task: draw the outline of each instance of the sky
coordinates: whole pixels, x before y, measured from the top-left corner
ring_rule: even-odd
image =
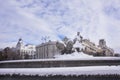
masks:
[[[0,48],[3,48],[8,46],[13,47],[16,45],[19,38],[22,38],[25,43],[28,44],[40,45],[43,41],[42,38],[46,36],[50,38],[47,40],[59,41],[66,36],[71,39],[73,39],[78,31],[80,32],[84,39],[88,39],[92,42],[98,44],[100,38],[101,39],[105,39],[107,43],[107,45],[115,50],[115,52],[120,52],[120,43],[119,45],[120,39],[120,4],[120,0],[0,0]]]

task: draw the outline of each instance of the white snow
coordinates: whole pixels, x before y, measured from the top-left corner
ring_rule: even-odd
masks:
[[[54,68],[1,68],[0,71],[0,75],[10,74],[10,75],[14,74],[27,75],[37,75],[41,76],[54,75],[96,75],[101,74],[99,75],[110,74],[116,74],[120,75],[120,66],[89,66],[89,67],[87,66],[85,67],[68,67]]]
[[[71,60],[69,61],[74,60],[72,61],[79,60],[120,60],[120,57],[72,57],[74,56],[70,57],[69,58],[70,55],[69,54],[65,56],[63,55],[64,56],[60,55],[58,58],[57,55],[55,59],[34,59],[20,60],[12,60],[4,61],[0,61],[0,63],[9,63],[13,62],[11,63],[18,62],[32,62],[45,61],[64,61],[62,60],[67,61]]]
[[[61,67],[57,68],[59,67],[55,68],[0,68],[0,75],[10,74],[10,75],[14,74],[27,75],[37,75],[41,76],[54,75],[96,75],[101,74],[99,75],[110,74],[119,74],[120,76],[120,65],[118,66],[92,66],[76,67]],[[17,60],[5,61],[1,61],[0,63],[18,62],[29,62],[44,61],[55,61],[70,60],[120,60],[120,58],[118,57],[96,57],[90,56],[86,54],[82,53],[75,53],[77,52],[70,54],[59,55],[55,57],[57,58],[53,59],[40,59],[24,60]]]
[[[75,48],[80,47],[78,48],[82,48],[82,44],[80,42],[76,41],[76,43],[72,46]]]
[[[75,52],[71,54],[58,55],[55,56],[56,59],[76,59],[85,58],[94,57],[92,55],[88,55],[81,52],[77,53],[79,52]]]
[[[67,61],[71,60],[69,61],[74,60],[120,60],[120,57],[93,57],[95,56],[85,54],[81,52],[77,53],[79,52],[75,52],[71,54],[57,55],[53,56],[56,58],[46,59],[33,59],[19,60],[12,60],[4,61],[0,61],[0,63],[9,63],[13,62],[11,63],[18,62],[31,62],[44,61],[64,61],[62,60]]]

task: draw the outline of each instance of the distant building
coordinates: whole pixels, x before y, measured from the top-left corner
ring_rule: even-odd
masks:
[[[106,45],[106,41],[104,39],[100,39],[99,42],[99,47],[104,48],[108,47]]]
[[[39,59],[52,58],[54,58],[55,55],[60,54],[56,46],[56,41],[48,41],[48,42],[40,44],[41,45],[36,46],[36,57]]]
[[[104,54],[106,55],[104,56],[113,56],[114,55],[114,51],[111,47],[110,49],[106,44],[106,41],[104,39],[100,39],[99,41],[99,45],[98,46],[102,49]]]
[[[21,39],[19,39],[17,44],[16,47],[16,52],[19,53],[22,59],[34,59],[35,58],[36,48],[35,50],[35,45],[28,44],[26,45],[23,44],[23,40]]]

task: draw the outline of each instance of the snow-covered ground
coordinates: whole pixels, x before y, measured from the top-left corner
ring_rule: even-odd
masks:
[[[0,61],[0,63],[5,63],[18,62],[30,62],[43,61],[61,61],[66,60],[64,61],[73,60],[120,60],[120,57],[93,57],[92,55],[88,55],[83,53],[75,53],[77,52],[71,54],[57,55],[56,54],[55,58],[47,59],[34,59],[20,60],[12,60],[4,61]]]
[[[88,55],[81,52],[80,53],[76,52],[75,52],[71,54],[58,55],[55,56],[56,59],[76,59],[85,58],[94,57],[92,55]]]
[[[99,75],[112,74],[116,74],[120,75],[120,66],[89,66],[89,67],[87,66],[85,67],[68,67],[54,68],[4,68],[0,69],[0,75],[10,74],[10,75],[14,74],[27,75],[37,75],[41,76],[54,75],[96,75],[101,74]]]
[[[38,75],[42,76],[53,75],[95,75],[102,74],[100,75],[109,74],[119,74],[120,76],[120,65],[118,66],[92,66],[76,67],[61,67],[57,68],[59,67],[55,68],[0,68],[0,75],[10,74],[10,75],[14,74],[27,75]],[[44,61],[53,61],[68,60],[120,60],[120,58],[118,57],[96,57],[90,56],[86,54],[82,53],[72,53],[74,54],[69,54],[59,55],[55,56],[55,59],[40,59],[24,60],[17,60],[5,61],[1,61],[0,63],[18,62],[29,62]]]

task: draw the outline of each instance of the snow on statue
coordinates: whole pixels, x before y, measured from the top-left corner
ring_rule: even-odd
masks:
[[[76,34],[75,39],[71,40],[70,39],[66,37],[63,39],[63,43],[59,42],[56,43],[56,46],[61,53],[63,54],[67,53],[65,54],[70,54],[75,52],[79,53],[80,52],[90,55],[99,56],[113,56],[114,54],[114,50],[108,47],[107,46],[105,41],[103,40],[105,39],[100,39],[99,41],[99,45],[97,45],[93,42],[92,42],[88,39],[83,39],[83,38],[80,34],[80,32],[77,32],[77,36]]]
[[[65,54],[69,54],[73,52],[72,48],[73,50],[73,41],[69,39],[68,39],[66,36],[63,40],[64,43],[57,42],[56,45],[56,46],[60,51],[62,54],[67,53]]]
[[[67,53],[65,54],[70,54],[74,52],[81,52],[83,48],[82,43],[82,35],[81,37],[80,32],[77,32],[77,34],[74,40],[70,40],[70,39],[66,37],[62,40],[64,42],[62,43],[58,42],[57,41],[56,46],[62,54]]]
[[[77,35],[75,36],[73,48],[76,50],[74,51],[81,52],[83,47],[82,44],[82,40],[83,38],[80,34],[80,32],[77,32]]]

